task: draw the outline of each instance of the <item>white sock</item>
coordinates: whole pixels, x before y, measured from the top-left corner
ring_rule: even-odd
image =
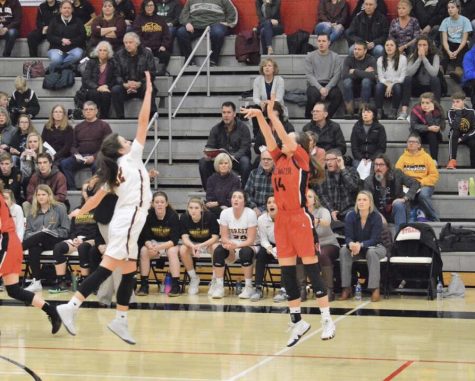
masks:
[[[216,278],[216,284],[219,285],[224,286],[224,278]]]
[[[330,307],[320,307],[321,314],[323,318],[330,318]]]
[[[190,278],[194,278],[197,277],[196,271],[193,269],[191,270],[187,270],[187,272],[190,277]]]
[[[127,311],[122,311],[116,310],[116,318],[121,320],[124,319],[126,320],[127,318]]]
[[[291,314],[292,313],[296,313],[300,314],[301,312],[301,308],[299,307],[290,307],[289,309]]]
[[[245,287],[252,287],[252,278],[250,279],[245,279]]]
[[[82,303],[83,302],[76,297],[74,295],[68,303],[68,305],[72,306],[75,310],[78,310],[80,307]]]

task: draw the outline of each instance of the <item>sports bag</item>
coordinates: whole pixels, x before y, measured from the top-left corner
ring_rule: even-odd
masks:
[[[447,252],[453,251],[470,252],[475,252],[475,230],[464,228],[463,227],[457,228],[452,227],[451,223],[447,223],[441,231],[439,237],[439,243],[441,250]]]
[[[248,65],[258,65],[260,62],[260,45],[259,38],[256,31],[252,30],[240,32],[236,37],[235,42],[235,56],[238,62],[242,62]]]
[[[23,63],[23,74],[26,78],[27,79],[33,78],[42,77],[45,75],[45,69],[42,61],[36,60],[38,61],[27,61]]]

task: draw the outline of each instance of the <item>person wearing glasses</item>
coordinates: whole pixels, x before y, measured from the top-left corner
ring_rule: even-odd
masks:
[[[274,163],[272,157],[266,148],[260,155],[260,164],[256,169],[252,170],[244,189],[248,199],[248,206],[253,209],[258,217],[264,212],[266,211],[268,198],[273,194],[272,181],[272,175],[274,168]]]
[[[97,117],[98,111],[97,105],[91,101],[86,101],[83,106],[84,121],[75,126],[73,133],[73,142],[71,150],[71,156],[61,161],[60,166],[62,171],[66,177],[67,181],[68,190],[75,190],[76,188],[74,177],[76,172],[84,168],[90,168],[94,174],[95,170],[95,162],[97,154],[105,137],[112,133],[110,125]]]
[[[395,167],[400,170],[405,174],[415,179],[420,183],[421,187],[415,198],[416,203],[425,214],[426,218],[432,221],[440,221],[438,215],[433,206],[432,201],[432,196],[434,192],[434,188],[439,179],[439,173],[436,164],[430,155],[421,147],[421,139],[419,135],[415,133],[411,133],[408,138],[407,143],[407,147],[396,163]]]

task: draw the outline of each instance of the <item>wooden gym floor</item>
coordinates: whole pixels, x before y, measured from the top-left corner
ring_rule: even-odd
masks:
[[[428,301],[422,296],[393,296],[378,303],[371,303],[367,297],[360,301],[332,302],[332,314],[337,326],[336,338],[330,341],[320,341],[320,316],[314,298],[303,303],[304,318],[312,324],[312,328],[296,347],[286,349],[288,316],[284,305],[272,303],[272,292],[259,302],[241,301],[235,296],[229,296],[219,301],[208,300],[204,286],[200,295],[171,298],[157,292],[155,287],[151,285],[151,295],[138,298],[139,303],[129,314],[129,326],[138,344],[134,346],[127,345],[110,332],[105,326],[115,315],[114,309],[99,308],[93,296],[79,313],[77,324],[79,333],[76,337],[69,336],[63,327],[55,337],[50,334],[50,326],[42,311],[10,301],[4,292],[0,293],[0,380],[89,381],[128,380],[168,380],[172,381],[233,380],[399,380],[451,380],[475,380],[475,289],[467,289],[466,298]],[[46,290],[42,293],[48,300],[57,302],[69,299],[71,294],[49,295]]]

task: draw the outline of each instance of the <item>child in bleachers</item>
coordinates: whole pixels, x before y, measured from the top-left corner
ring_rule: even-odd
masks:
[[[12,121],[12,124],[16,125],[18,118],[21,114],[26,114],[33,118],[39,113],[40,107],[38,99],[34,91],[28,87],[26,79],[22,76],[16,76],[14,84],[16,89],[13,93],[10,99],[8,107]]]

